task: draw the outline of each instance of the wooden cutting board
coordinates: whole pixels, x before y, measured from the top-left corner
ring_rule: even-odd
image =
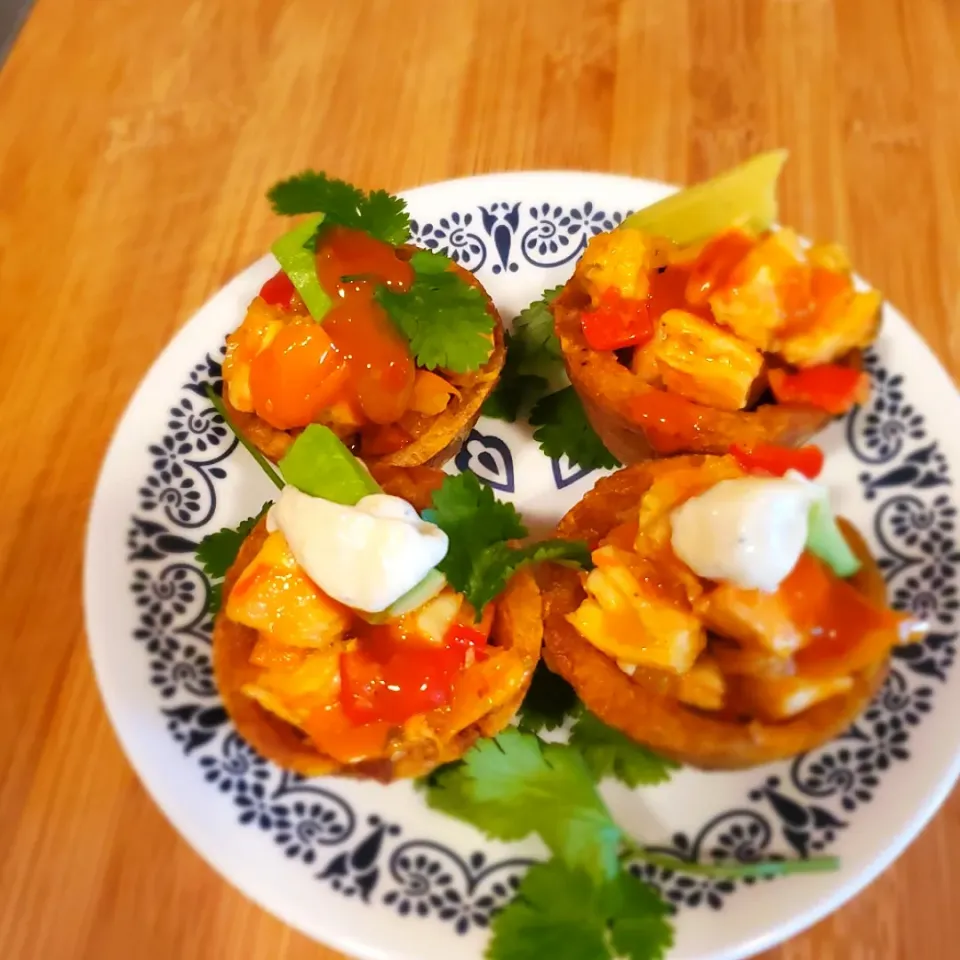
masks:
[[[91,491],[109,434],[133,388],[173,332],[227,279],[260,255],[279,229],[262,196],[267,184],[310,164],[370,187],[399,188],[476,172],[528,168],[587,168],[683,182],[704,177],[762,148],[785,145],[793,155],[783,183],[783,217],[803,232],[847,243],[860,270],[912,319],[956,377],[960,362],[960,4],[950,0],[464,0],[418,4],[405,0],[39,0],[0,74],[0,499],[5,508],[0,538],[0,956],[8,960],[159,960],[221,957],[227,960],[331,960],[335,957],[247,902],[186,847],[147,798],[117,747],[93,684],[80,618],[81,540]],[[916,843],[875,884],[828,920],[767,956],[776,960],[957,957],[960,947],[960,797],[955,796]]]

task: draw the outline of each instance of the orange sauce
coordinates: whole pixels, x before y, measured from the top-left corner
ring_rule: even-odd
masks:
[[[334,302],[334,308],[323,318],[323,327],[350,368],[348,389],[353,392],[361,410],[368,420],[380,424],[395,422],[406,411],[414,385],[415,365],[406,342],[373,296],[375,284],[383,284],[393,291],[406,291],[413,281],[414,272],[409,263],[400,259],[395,248],[362,232],[334,226],[323,235],[317,253],[317,269],[320,283]]]
[[[386,721],[379,721],[357,725],[347,716],[341,704],[337,702],[312,711],[304,725],[304,729],[320,752],[332,757],[340,763],[348,764],[381,757],[387,753],[391,737],[396,731],[396,726]]]
[[[649,292],[648,297],[650,318],[655,321],[664,313],[671,309],[683,309],[704,319],[712,319],[712,314],[706,303],[693,303],[688,300],[686,294],[687,288],[691,281],[693,267],[689,264],[672,264],[663,269],[653,271],[649,279]]]
[[[831,304],[838,302],[853,289],[851,281],[845,274],[818,267],[809,267],[804,265],[791,268],[778,283],[777,292],[785,320],[783,330],[787,333],[796,333],[817,323],[825,314]]]
[[[309,319],[292,321],[280,330],[267,348],[255,356],[250,367],[250,392],[256,414],[277,429],[285,430],[311,423],[322,411],[334,401],[346,382],[348,374],[347,366],[325,328]]]
[[[899,618],[892,610],[874,605],[849,583],[837,577],[810,553],[804,553],[794,569],[782,583],[779,591],[788,607],[792,620],[806,636],[807,643],[794,657],[799,675],[809,676],[844,675],[864,669],[884,657],[899,638]]]
[[[354,401],[366,421],[376,424],[393,423],[405,413],[414,387],[415,365],[406,342],[372,294],[379,283],[395,291],[407,290],[415,277],[412,267],[398,256],[397,249],[362,232],[335,226],[322,234],[317,254],[317,268],[319,281],[334,303],[321,325],[307,318],[294,318],[250,364],[250,391],[255,413],[276,428],[285,430],[313,423],[324,410],[339,400]]]
[[[697,305],[706,304],[711,295],[733,281],[736,269],[746,256],[754,248],[756,242],[753,238],[738,230],[730,230],[720,234],[709,241],[694,261],[686,287],[686,298],[689,303]]]
[[[630,415],[632,420],[643,427],[648,440],[658,453],[671,453],[683,449],[700,436],[704,426],[704,409],[688,400],[662,390],[652,389],[639,394],[630,400]]]
[[[603,537],[603,543],[625,551],[633,551],[635,548],[639,525],[637,518],[619,524]]]

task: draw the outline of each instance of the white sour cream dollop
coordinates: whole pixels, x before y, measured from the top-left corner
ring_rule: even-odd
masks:
[[[671,514],[672,544],[675,554],[698,575],[707,579],[729,582],[742,588],[774,593],[799,560],[807,539],[811,505],[828,495],[823,487],[797,475],[783,478],[745,477],[721,481],[704,493],[685,502]]]
[[[346,506],[308,495],[288,484],[267,515],[267,530],[282,532],[299,564],[323,592],[347,606],[363,612],[376,613],[386,609],[418,583],[446,556],[449,539],[439,527],[422,519],[411,505],[402,499],[384,494],[364,496],[355,506]]]

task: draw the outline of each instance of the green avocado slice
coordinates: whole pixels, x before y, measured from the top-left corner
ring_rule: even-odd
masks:
[[[314,235],[324,219],[324,214],[318,214],[308,218],[274,242],[271,249],[282,269],[288,276],[307,307],[312,317],[319,322],[332,307],[332,300],[321,285],[317,273],[315,252],[304,246]]]
[[[434,568],[429,571],[420,582],[399,598],[385,610],[385,616],[389,619],[399,617],[416,609],[428,602],[442,590],[446,583],[444,575]]]
[[[328,427],[318,424],[310,424],[296,439],[278,465],[285,482],[309,495],[344,505],[354,505],[365,496],[383,492],[362,462],[355,457]]]
[[[827,500],[823,498],[816,501],[810,509],[807,540],[805,545],[807,549],[830,567],[838,577],[847,578],[855,574],[861,568],[861,563],[845,539]]]

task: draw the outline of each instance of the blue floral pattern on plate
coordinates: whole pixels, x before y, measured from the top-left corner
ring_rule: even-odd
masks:
[[[460,934],[489,925],[491,914],[510,899],[529,860],[517,858],[490,860],[481,850],[465,856],[429,837],[411,837],[379,812],[359,811],[338,793],[336,781],[310,780],[280,770],[255,754],[234,732],[213,683],[210,662],[209,584],[193,560],[198,530],[216,515],[218,486],[237,443],[203,394],[206,382],[219,389],[221,352],[208,355],[190,369],[163,435],[148,443],[152,466],[139,489],[139,508],[125,531],[131,573],[129,585],[140,618],[131,639],[143,649],[143,668],[153,686],[168,733],[197,767],[198,775],[231,806],[238,823],[271,836],[279,855],[303,864],[321,882],[345,896],[384,906],[402,917],[438,919]],[[829,849],[861,807],[875,798],[891,768],[910,760],[911,737],[929,715],[956,656],[960,556],[950,468],[924,417],[908,399],[909,383],[870,354],[866,365],[875,385],[870,402],[846,419],[845,441],[862,467],[858,480],[863,498],[873,504],[873,531],[894,606],[929,619],[933,629],[924,642],[899,649],[881,692],[854,725],[835,741],[794,759],[780,776],[761,773],[738,807],[716,813],[693,834],[679,833],[651,848],[687,861],[734,859],[743,862],[774,856],[809,856]],[[547,202],[530,206],[501,201],[412,224],[414,240],[474,270],[487,265],[494,274],[517,272],[521,261],[540,269],[572,262],[592,236],[619,223],[625,214],[602,210],[590,202],[568,208]],[[631,869],[658,886],[675,909],[719,910],[743,883],[703,879],[637,863]],[[504,438],[475,429],[455,461],[498,491],[516,492],[515,454]],[[587,476],[569,463],[550,463],[558,491]]]

